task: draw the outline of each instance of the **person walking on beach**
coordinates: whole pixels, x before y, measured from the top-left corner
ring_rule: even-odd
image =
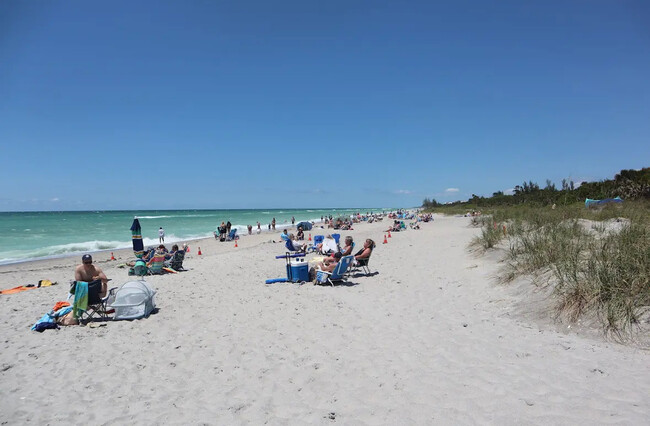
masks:
[[[295,223],[295,217],[292,216],[291,220],[291,224],[294,225]]]
[[[100,268],[93,265],[93,260],[91,254],[86,254],[82,256],[82,264],[77,266],[75,270],[75,281],[91,282],[97,280],[101,280],[102,284],[102,288],[100,296],[103,298],[106,295],[108,279],[105,274]]]
[[[247,225],[248,233],[250,235],[252,235],[252,225],[248,224],[250,225]]]
[[[231,230],[232,225],[230,221],[229,220],[226,224],[227,232],[229,234]]]
[[[164,243],[164,239],[165,233],[163,228],[161,227],[160,227],[158,232],[159,234],[159,243]]]
[[[261,232],[261,225],[259,221],[257,221],[257,233],[260,234]]]
[[[276,220],[277,219],[273,218],[271,224],[272,230],[275,231],[276,227]]]

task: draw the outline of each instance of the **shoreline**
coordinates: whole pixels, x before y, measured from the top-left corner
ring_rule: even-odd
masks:
[[[94,211],[74,212],[37,212],[24,218],[9,211],[9,218],[0,225],[0,239],[3,248],[0,252],[0,266],[39,260],[47,260],[88,253],[106,253],[131,247],[131,233],[125,227],[125,223],[131,224],[133,216],[140,217],[143,228],[143,242],[146,247],[158,244],[157,228],[161,225],[166,231],[166,243],[171,244],[200,240],[211,237],[213,232],[222,220],[230,216],[230,220],[240,236],[246,235],[248,224],[262,223],[262,231],[268,232],[267,226],[272,218],[276,218],[276,231],[292,227],[291,220],[294,214],[298,217],[296,223],[303,221],[321,223],[320,218],[328,215],[349,217],[355,209],[331,210],[281,210],[277,211],[236,209],[237,210],[206,210],[207,214],[196,210],[144,211],[118,211],[98,212]]]
[[[94,256],[97,253],[101,253],[110,254],[111,252],[124,254],[129,251],[133,252],[132,247],[124,247],[120,248],[104,249],[98,250],[86,251],[82,251],[71,253],[19,260],[6,263],[0,263],[0,274],[3,268],[21,264],[51,261],[59,259],[74,258],[82,256],[84,254],[90,254]],[[214,239],[214,236],[205,236],[205,237],[186,239],[175,239],[170,242],[164,242],[165,246],[170,246],[177,243],[180,246],[185,243],[189,244],[206,240],[207,241]],[[296,227],[290,224],[288,226],[280,226],[276,225],[276,231],[266,229],[262,229],[260,234],[257,234],[254,229],[253,234],[249,235],[246,230],[246,234],[237,234],[240,238],[244,237],[250,237],[256,235],[268,234],[272,234],[287,228]],[[144,247],[156,246],[161,243],[156,243],[154,244],[148,244]]]

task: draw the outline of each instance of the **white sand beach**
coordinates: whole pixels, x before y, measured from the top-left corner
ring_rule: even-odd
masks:
[[[347,284],[333,287],[284,283],[265,285],[265,279],[284,276],[284,261],[273,258],[285,251],[282,244],[268,242],[277,235],[242,236],[237,247],[210,239],[195,243],[185,261],[186,272],[145,278],[157,291],[158,312],[143,320],[105,322],[101,327],[75,326],[37,333],[29,330],[33,323],[66,295],[78,257],[0,266],[0,288],[4,289],[48,279],[60,284],[0,297],[0,424],[273,424],[346,424],[353,425],[470,424],[520,425],[583,424],[647,424],[650,420],[650,353],[634,346],[611,342],[599,335],[581,334],[521,312],[527,303],[521,287],[500,285],[493,278],[499,266],[494,256],[476,257],[467,251],[467,244],[480,230],[470,227],[468,218],[437,216],[435,222],[422,224],[422,229],[394,233],[387,244],[381,244],[387,222],[359,225],[352,231],[340,233],[353,236],[358,248],[368,236],[377,243],[370,265],[373,276],[354,275]],[[111,254],[97,254],[95,258],[116,287],[129,280],[126,270],[115,267],[132,256],[129,250],[116,252],[117,262],[105,261]],[[530,301],[530,311],[539,311],[539,301]]]

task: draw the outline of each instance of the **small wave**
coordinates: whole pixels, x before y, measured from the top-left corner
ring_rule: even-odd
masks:
[[[171,215],[149,216],[138,216],[138,219],[151,219],[172,218],[213,218],[218,216],[213,214],[212,215],[200,214],[190,214],[188,215]]]
[[[141,219],[152,219],[167,218],[174,217],[172,216],[166,215],[162,215],[160,216],[139,216],[136,218]]]

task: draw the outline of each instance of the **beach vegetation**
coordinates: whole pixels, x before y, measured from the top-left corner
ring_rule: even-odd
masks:
[[[621,204],[609,204],[597,209],[587,209],[574,192],[586,187],[601,192],[596,195],[585,191],[580,193],[591,198],[620,196],[621,192],[613,192],[611,182],[601,182],[590,185],[584,183],[578,187],[569,181],[563,181],[559,190],[550,182],[542,189],[533,182],[526,182],[516,188],[510,199],[527,200],[522,202],[487,205],[477,196],[462,206],[439,206],[434,211],[454,214],[468,211],[468,203],[475,203],[482,213],[469,219],[471,226],[480,227],[481,232],[473,241],[473,246],[488,250],[498,247],[504,251],[504,257],[500,277],[507,282],[523,276],[531,277],[534,285],[549,286],[553,296],[556,318],[573,323],[584,318],[597,319],[605,331],[621,336],[622,332],[636,330],[650,312],[650,199],[643,185],[650,187],[650,168],[640,171],[622,171],[613,181],[623,182],[629,197]],[[491,198],[501,200],[506,196],[495,192]],[[563,193],[559,198],[556,193]]]

